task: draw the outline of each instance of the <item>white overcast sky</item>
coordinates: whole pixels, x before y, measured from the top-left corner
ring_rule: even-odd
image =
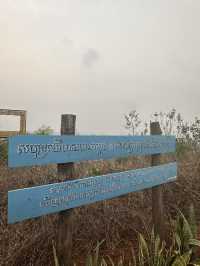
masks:
[[[124,122],[123,115],[135,108],[144,119],[148,119],[154,111],[167,111],[174,107],[183,114],[186,119],[191,119],[195,116],[200,116],[200,0],[194,0],[58,0],[0,0],[0,89],[1,101],[0,108],[24,109],[28,111],[28,118],[27,125],[29,131],[36,129],[43,124],[52,126],[58,133],[60,125],[60,114],[65,113],[73,113],[77,115],[77,128],[79,133],[88,134],[122,134]],[[0,119],[0,129],[9,129],[16,126],[16,122],[5,117]]]

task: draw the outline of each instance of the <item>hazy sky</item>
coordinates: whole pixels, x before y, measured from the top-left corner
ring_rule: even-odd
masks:
[[[174,107],[188,119],[200,115],[200,35],[199,31],[200,19],[200,0],[194,0],[58,0],[0,0],[0,83],[1,101],[0,108],[24,109],[28,111],[27,130],[33,130],[44,124],[49,125],[59,132],[61,113],[73,113],[77,115],[77,128],[79,133],[110,134],[122,134],[124,121],[123,115],[135,108],[146,120],[154,111],[167,111]],[[0,128],[8,129],[17,123],[4,118],[0,118]]]

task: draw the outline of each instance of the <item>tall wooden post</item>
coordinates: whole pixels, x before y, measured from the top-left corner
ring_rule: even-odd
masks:
[[[26,134],[26,111],[24,111],[24,113],[20,115],[20,134]]]
[[[159,235],[162,240],[164,240],[165,227],[164,222],[164,215],[163,198],[163,194],[162,185],[161,185],[153,188],[152,189],[152,217],[155,233]],[[150,131],[151,135],[161,135],[162,133],[159,122],[151,122],[150,125]],[[152,160],[151,165],[153,166],[160,165],[161,161],[161,155],[159,154],[154,154],[156,155],[152,155]]]
[[[67,211],[62,211],[59,213],[58,226],[58,231],[57,236],[56,247],[57,255],[59,263],[59,266],[72,266],[72,245],[73,223],[73,211],[71,210],[65,210]],[[75,131],[76,115],[66,114],[61,116],[61,135],[75,135]],[[57,167],[59,175],[66,176],[66,179],[73,179],[74,175],[74,163],[69,162],[71,163],[58,164],[58,167]]]

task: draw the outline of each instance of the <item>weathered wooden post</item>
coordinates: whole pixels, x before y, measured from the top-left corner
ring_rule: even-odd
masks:
[[[72,210],[68,210],[64,211],[61,211],[59,214],[58,224],[57,241],[56,245],[57,253],[59,264],[59,266],[72,266],[72,245],[73,223],[73,219]],[[76,116],[71,114],[65,114],[61,116],[61,135],[75,135]],[[73,179],[74,175],[74,163],[70,162],[68,163],[58,164],[58,174],[64,176],[68,179]]]
[[[23,111],[20,116],[20,134],[26,134],[26,111]]]
[[[160,184],[159,186],[153,187],[152,190],[152,218],[155,231],[155,233],[159,235],[162,240],[164,240],[165,229],[164,220],[164,216],[163,197],[163,192],[162,187]],[[159,122],[151,122],[150,125],[150,131],[151,135],[161,135],[162,133]],[[161,156],[160,154],[156,154],[151,156],[152,159],[151,164],[153,166],[160,165],[161,161]]]

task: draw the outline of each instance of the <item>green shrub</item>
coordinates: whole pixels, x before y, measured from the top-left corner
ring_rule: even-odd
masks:
[[[133,257],[127,262],[125,255],[120,257],[117,263],[116,263],[108,256],[103,257],[99,255],[99,248],[101,244],[98,243],[93,253],[88,255],[86,259],[85,266],[148,266],[196,266],[200,265],[200,258],[195,255],[196,247],[200,248],[200,241],[196,239],[197,235],[197,229],[193,207],[191,207],[189,212],[189,216],[188,221],[185,217],[182,212],[178,211],[178,216],[175,222],[173,222],[173,228],[171,244],[168,248],[165,243],[166,242],[160,240],[159,236],[154,234],[154,229],[145,237],[140,233],[138,233],[138,252],[135,256],[132,250]]]
[[[49,126],[42,125],[39,129],[34,131],[33,133],[36,135],[50,135],[54,132],[52,128]]]

